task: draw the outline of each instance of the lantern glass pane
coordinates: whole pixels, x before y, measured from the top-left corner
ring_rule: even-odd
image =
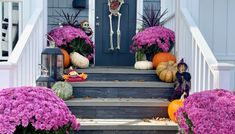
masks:
[[[42,87],[47,87],[47,85],[48,87],[47,82],[37,82],[36,85]]]
[[[64,63],[63,59],[64,61],[63,55],[57,55],[57,76],[58,80],[62,80],[64,67]]]
[[[52,77],[54,76],[54,71],[53,70],[55,65],[54,64],[54,59],[52,55],[43,54],[42,57],[42,65],[46,67],[48,70],[48,75]]]

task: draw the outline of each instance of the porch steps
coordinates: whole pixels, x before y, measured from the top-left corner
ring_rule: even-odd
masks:
[[[159,78],[155,75],[155,71],[153,70],[136,70],[130,67],[94,67],[96,68],[88,69],[78,69],[78,72],[83,72],[87,73],[89,77],[88,78],[89,81],[113,81],[117,80],[122,81],[159,81]]]
[[[156,117],[164,118],[168,118],[167,111],[167,107],[169,103],[167,99],[173,94],[173,84],[160,82],[156,76],[154,70],[138,70],[128,67],[115,67],[117,68],[109,67],[94,67],[96,68],[84,69],[80,69],[77,71],[81,73],[83,72],[88,74],[88,80],[85,82],[71,83],[74,89],[73,93],[74,97],[73,99],[66,101],[66,103],[70,109],[77,117],[81,123],[81,130],[76,134],[157,134],[173,134],[177,133],[177,125],[169,120],[161,120],[163,121],[156,120],[146,121],[146,119],[152,119]]]
[[[161,82],[145,81],[147,82],[139,81],[120,81],[116,80],[118,81],[91,81],[76,83],[72,83],[74,89],[73,93],[76,98],[82,98],[86,97],[97,98],[169,98],[171,95],[173,91],[173,84],[170,84]]]
[[[77,98],[67,101],[66,103],[70,108],[74,115],[75,114],[78,118],[103,119],[140,119],[156,117],[167,117],[167,107],[169,102],[165,99],[148,99],[126,98]]]
[[[166,134],[166,131],[164,130],[168,130],[167,134],[173,134],[177,133],[174,131],[177,130],[177,125],[173,122],[168,120],[164,121],[151,119],[150,120],[146,119],[79,119],[77,120],[81,123],[81,127],[80,132],[76,133],[79,134],[126,134]]]

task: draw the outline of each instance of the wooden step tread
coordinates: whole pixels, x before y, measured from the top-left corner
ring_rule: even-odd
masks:
[[[81,130],[178,130],[178,125],[172,121],[168,120],[162,120],[164,121],[158,120],[151,120],[143,119],[145,120],[139,119],[78,119],[81,125]]]
[[[126,107],[167,107],[169,103],[170,102],[166,99],[160,99],[162,98],[156,99],[145,99],[127,98],[75,98],[64,102],[68,105],[66,106],[91,106],[89,107],[96,106],[109,107],[116,106],[114,107],[119,106]]]
[[[93,67],[95,68],[83,69],[78,69],[78,72],[84,72],[90,74],[94,73],[97,74],[111,74],[109,73],[114,74],[155,74],[155,70],[137,70],[132,67]]]
[[[86,81],[84,82],[73,82],[71,83],[73,87],[157,87],[172,88],[174,84],[172,83],[156,82],[151,82],[147,81],[149,82],[139,81]]]

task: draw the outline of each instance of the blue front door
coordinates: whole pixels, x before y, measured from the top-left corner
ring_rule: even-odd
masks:
[[[112,16],[112,27],[114,32],[113,37],[113,41],[114,51],[110,50],[111,45],[110,40],[110,21],[109,16],[110,14],[108,4],[108,0],[96,0],[95,18],[96,22],[95,38],[96,48],[96,66],[132,66],[134,63],[134,55],[130,53],[129,49],[132,42],[132,38],[135,34],[136,30],[136,0],[124,0],[125,3],[122,6],[120,10],[121,15],[120,28],[121,33],[120,40],[120,50],[116,49],[117,45],[117,35],[118,17],[116,16]]]

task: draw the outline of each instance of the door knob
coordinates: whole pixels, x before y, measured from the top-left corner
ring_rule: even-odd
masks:
[[[95,25],[97,26],[100,26],[100,23],[98,22],[97,21]]]

